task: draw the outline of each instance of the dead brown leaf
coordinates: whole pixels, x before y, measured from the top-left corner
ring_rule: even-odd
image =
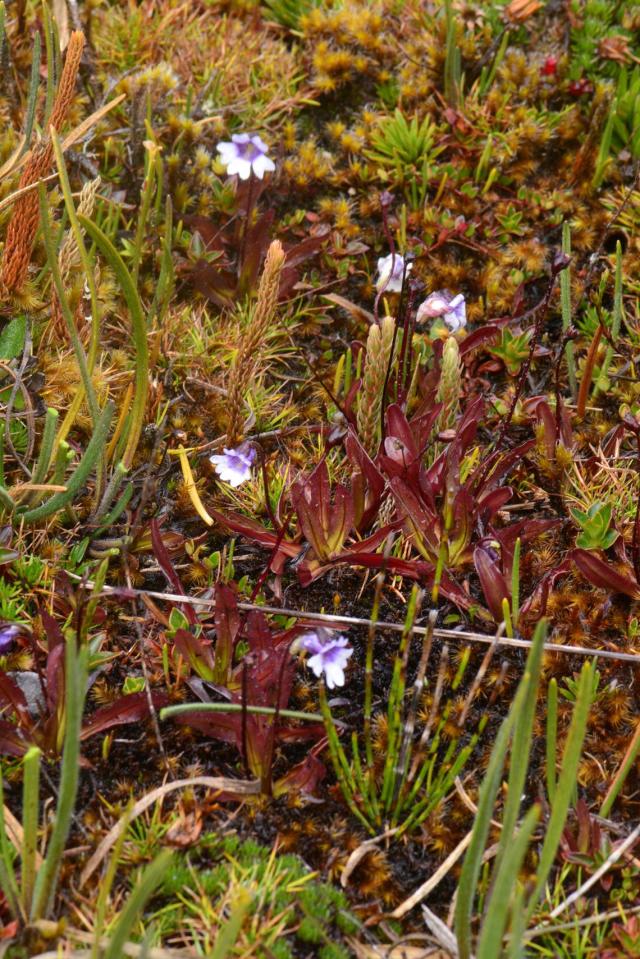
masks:
[[[199,806],[188,809],[181,802],[178,816],[167,832],[164,840],[170,845],[183,849],[195,845],[199,839],[202,829],[202,812]]]
[[[505,9],[505,15],[511,20],[518,23],[524,22],[536,13],[544,5],[538,0],[512,0]]]
[[[630,61],[631,57],[628,38],[622,35],[613,35],[615,36],[606,37],[601,40],[598,46],[598,53],[600,57],[622,63],[626,63]]]

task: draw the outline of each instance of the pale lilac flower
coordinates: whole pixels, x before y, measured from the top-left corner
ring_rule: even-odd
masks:
[[[308,633],[299,640],[299,647],[313,654],[308,661],[309,666],[318,679],[324,672],[326,684],[329,689],[344,685],[345,679],[344,671],[349,659],[353,653],[353,649],[349,646],[347,638],[341,635],[333,637],[331,631],[319,626],[315,631]]]
[[[243,180],[248,180],[252,173],[261,180],[266,172],[272,172],[276,169],[274,162],[267,156],[268,148],[260,136],[243,133],[232,135],[231,142],[227,141],[219,143],[216,148],[229,176],[236,174]]]
[[[11,651],[16,640],[19,636],[25,632],[25,628],[18,624],[9,622],[0,623],[0,655],[4,655]]]
[[[223,481],[228,482],[233,488],[237,487],[250,478],[252,466],[256,457],[256,450],[247,443],[244,443],[236,449],[229,449],[225,448],[222,455],[210,455],[210,462],[214,464],[215,470]]]
[[[403,257],[396,253],[378,259],[378,278],[376,282],[376,288],[378,292],[401,292],[403,277],[405,274],[405,261]],[[406,273],[408,274],[412,267],[412,263],[408,263],[406,267]]]
[[[466,305],[463,293],[452,295],[447,290],[431,293],[418,309],[416,320],[419,325],[423,321],[441,317],[452,332],[456,332],[466,326]]]

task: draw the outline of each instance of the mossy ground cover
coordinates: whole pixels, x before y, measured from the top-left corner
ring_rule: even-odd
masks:
[[[0,947],[7,956],[173,957],[574,956],[608,959],[640,954],[640,866],[634,849],[638,807],[640,616],[640,384],[640,3],[609,0],[488,0],[226,0],[12,2],[0,7],[0,803]]]

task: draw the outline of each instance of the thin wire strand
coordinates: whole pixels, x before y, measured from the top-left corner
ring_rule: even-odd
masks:
[[[365,618],[300,610],[283,607],[274,607],[239,601],[238,608],[247,611],[261,611],[266,614],[291,616],[300,619],[305,619],[337,626],[347,626],[370,627],[373,621]],[[500,646],[528,649],[533,645],[529,640],[512,638],[461,630],[461,631],[436,628],[432,635],[450,641],[467,641],[489,645],[496,643]],[[99,595],[103,596],[123,594],[127,596],[134,595],[207,608],[215,608],[215,600],[203,597],[194,597],[178,594],[136,589],[127,590],[122,588],[105,586]],[[547,652],[615,660],[640,665],[640,654],[634,654],[562,644],[544,643],[543,650]],[[375,625],[378,630],[385,630],[402,633],[403,628],[402,624],[384,621],[378,621]],[[417,635],[424,635],[429,628],[424,626],[414,626],[413,633]],[[93,584],[89,581],[84,581],[85,587],[91,589]],[[82,584],[80,578],[73,574],[68,575]]]

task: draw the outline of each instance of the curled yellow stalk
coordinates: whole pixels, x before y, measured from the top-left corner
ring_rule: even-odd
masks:
[[[175,451],[179,458],[186,490],[193,505],[197,513],[207,525],[212,526],[213,520],[206,510],[201,500],[196,487],[192,471],[187,456],[187,452],[182,445]]]

